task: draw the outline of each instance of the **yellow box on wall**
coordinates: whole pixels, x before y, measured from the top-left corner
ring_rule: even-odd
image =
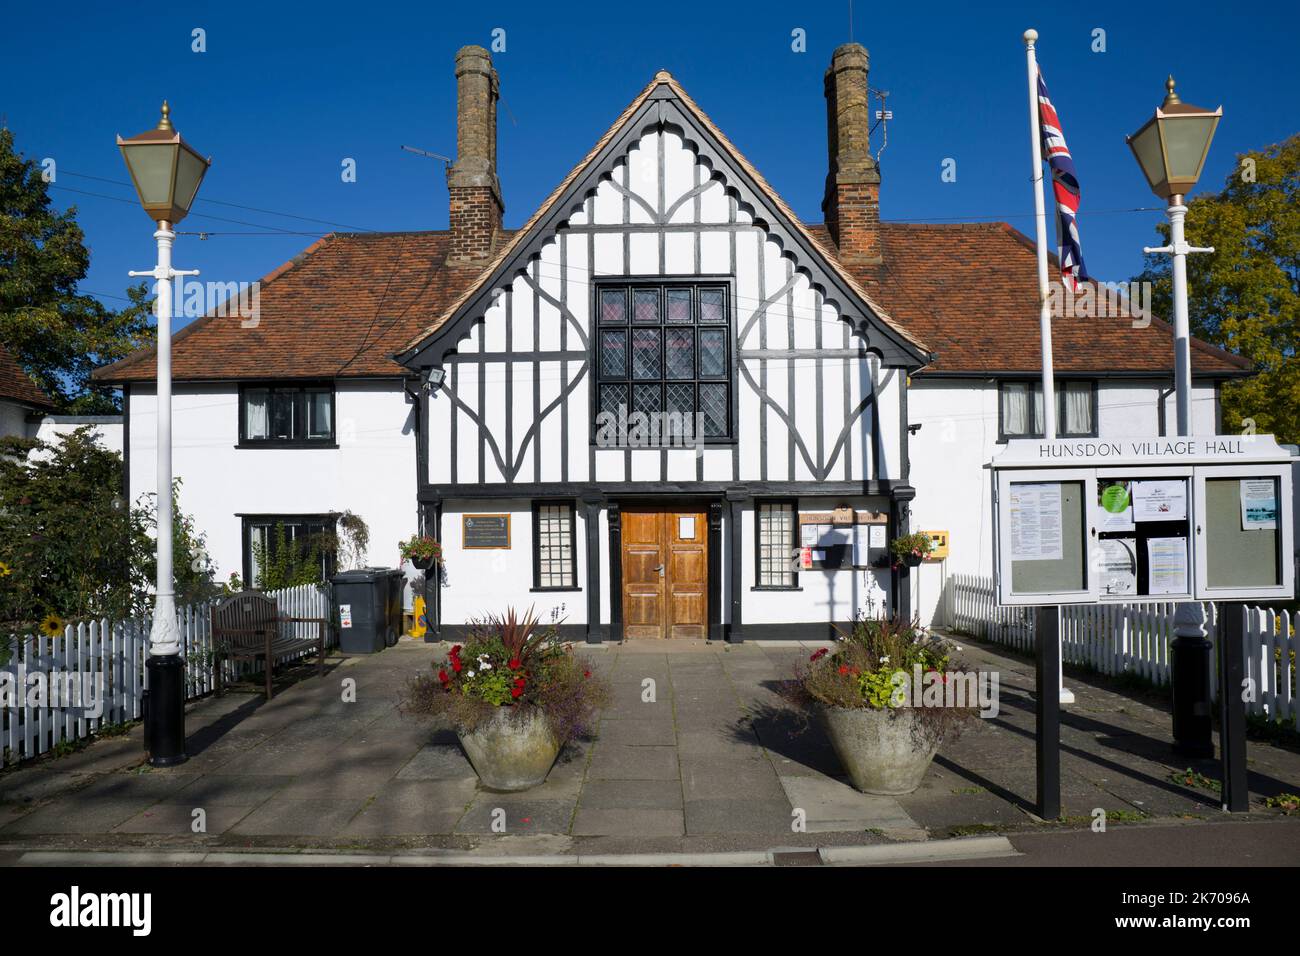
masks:
[[[938,560],[947,558],[949,554],[949,532],[945,530],[926,530],[919,532],[930,538],[932,543],[932,549],[926,560]]]

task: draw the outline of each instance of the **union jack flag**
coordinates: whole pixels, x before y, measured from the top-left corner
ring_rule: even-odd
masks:
[[[1039,68],[1037,79],[1037,87],[1043,158],[1047,160],[1052,172],[1053,190],[1058,213],[1058,254],[1063,283],[1076,292],[1080,280],[1092,281],[1084,264],[1076,218],[1080,203],[1080,190],[1071,155],[1065,140],[1058,115],[1050,99],[1045,81]]]

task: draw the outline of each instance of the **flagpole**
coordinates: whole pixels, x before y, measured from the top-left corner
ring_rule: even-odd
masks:
[[[1056,436],[1056,415],[1051,318],[1048,294],[1049,289],[1045,205],[1043,195],[1043,165],[1041,151],[1041,128],[1037,87],[1038,79],[1035,45],[1038,35],[1037,30],[1029,29],[1022,34],[1026,48],[1029,107],[1035,210],[1037,273],[1039,300],[1044,438],[1052,441]],[[1074,694],[1063,683],[1063,648],[1057,648],[1057,680],[1059,702],[1063,704],[1074,703]],[[1032,397],[1029,412],[1032,417]]]
[[[1044,439],[1051,440],[1056,438],[1056,413],[1050,305],[1048,295],[1049,289],[1045,207],[1043,195],[1043,167],[1041,151],[1041,133],[1038,94],[1038,68],[1036,60],[1035,45],[1038,35],[1036,30],[1030,29],[1023,34],[1026,47],[1030,123],[1035,211],[1036,241],[1041,353]],[[1032,398],[1029,411],[1032,418]]]

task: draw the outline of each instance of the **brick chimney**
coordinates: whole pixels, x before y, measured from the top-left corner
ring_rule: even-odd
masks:
[[[486,263],[496,247],[502,224],[503,205],[496,167],[496,123],[499,92],[498,78],[487,49],[471,44],[460,49],[454,59],[457,85],[457,159],[447,172],[450,206],[450,240],[447,262],[452,264]]]
[[[879,226],[879,171],[869,149],[870,112],[868,90],[869,59],[867,50],[859,43],[847,43],[836,49],[825,75],[828,135],[828,171],[822,208],[826,225],[837,246],[842,261],[857,264],[879,264],[882,260]]]

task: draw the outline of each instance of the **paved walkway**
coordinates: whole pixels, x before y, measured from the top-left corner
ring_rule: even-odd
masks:
[[[1031,815],[1034,794],[1032,664],[988,647],[964,646],[966,665],[1000,672],[1002,712],[945,744],[919,791],[901,798],[865,796],[847,787],[830,746],[817,729],[792,736],[797,723],[771,688],[809,648],[771,645],[635,644],[580,649],[614,685],[613,703],[601,719],[598,740],[567,749],[543,786],[519,795],[483,792],[450,730],[403,718],[395,709],[400,686],[443,650],[407,641],[379,655],[335,660],[323,679],[306,676],[266,704],[259,695],[235,693],[197,703],[188,712],[191,760],[177,768],[156,771],[142,764],[139,734],[97,742],[79,753],[0,774],[0,860],[37,848],[153,847],[204,850],[284,847],[365,850],[439,849],[501,855],[720,852],[914,842],[995,832],[1018,833],[1091,824],[1096,808],[1107,810],[1109,828],[1155,823],[1187,825],[1222,819],[1214,792],[1170,778],[1189,764],[1169,752],[1169,716],[1162,703],[1137,701],[1066,676],[1078,699],[1062,716],[1063,823],[1044,824]],[[1255,819],[1278,820],[1259,800],[1281,792],[1300,792],[1300,753],[1252,742],[1249,755]],[[355,680],[356,702],[343,701],[345,679]],[[1205,761],[1195,769],[1217,777],[1217,764]]]

